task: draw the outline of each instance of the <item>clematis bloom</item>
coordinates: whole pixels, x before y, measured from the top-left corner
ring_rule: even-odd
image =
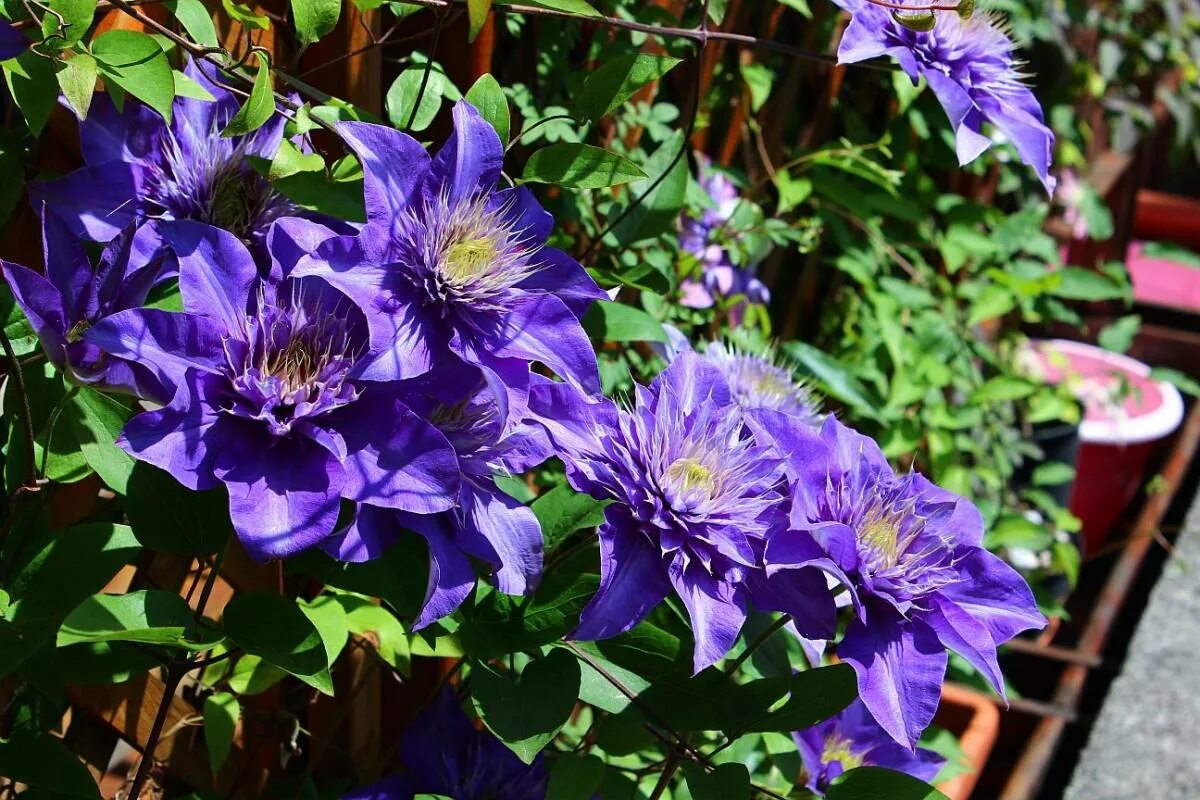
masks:
[[[168,405],[133,417],[117,443],[134,457],[164,469],[187,487],[200,490],[226,485],[234,528],[249,553],[258,560],[283,557],[317,544],[333,533],[343,499],[425,514],[448,510],[457,499],[459,474],[454,452],[444,436],[406,407],[399,386],[361,383],[356,378],[366,346],[365,323],[354,305],[321,282],[285,278],[279,283],[261,281],[251,254],[232,233],[195,222],[175,222],[163,231],[179,263],[183,313],[146,309],[127,310],[101,320],[86,333],[87,340],[116,355],[156,365],[164,382],[177,388]]]
[[[1003,695],[1003,681],[997,661],[997,647],[1027,629],[1040,629],[1046,624],[1025,581],[1011,567],[982,547],[983,521],[977,509],[964,499],[936,486],[917,473],[896,475],[875,443],[829,416],[818,434],[784,415],[760,412],[758,428],[775,440],[792,480],[791,530],[769,540],[764,558],[769,577],[818,564],[839,580],[850,593],[854,614],[837,649],[838,657],[856,670],[860,697],[881,727],[900,744],[912,748],[935,714],[950,649],[963,656]]]
[[[471,105],[462,100],[453,108],[455,131],[433,159],[415,139],[387,127],[366,123],[343,123],[338,128],[363,165],[368,223],[359,234],[331,239],[297,267],[297,275],[319,276],[345,293],[367,312],[374,358],[363,375],[370,380],[412,379],[454,358],[482,369],[490,385],[521,395],[528,387],[529,361],[540,361],[562,377],[590,391],[600,391],[596,358],[579,320],[592,300],[605,297],[583,268],[563,252],[543,245],[554,223],[527,188],[497,188],[505,152],[496,133]]]
[[[749,435],[721,371],[690,351],[677,357],[649,388],[638,388],[636,406],[626,412],[605,398],[591,403],[563,384],[538,383],[530,393],[530,410],[547,430],[554,446],[566,464],[568,480],[578,490],[609,501],[599,533],[602,561],[600,590],[585,608],[573,638],[604,639],[631,629],[673,590],[681,598],[690,616],[695,637],[694,667],[698,671],[722,658],[736,641],[752,600],[760,609],[792,612],[804,634],[827,639],[833,631],[834,603],[821,573],[794,572],[789,590],[768,598],[758,592],[763,547],[785,517],[782,460]]]
[[[42,210],[45,275],[16,264],[0,261],[13,295],[38,337],[49,360],[75,382],[165,400],[169,396],[147,365],[108,353],[85,339],[86,332],[96,323],[117,312],[141,306],[161,274],[161,258],[143,262],[133,251],[134,230],[128,227],[105,247],[94,270],[80,242],[52,212]]]
[[[932,782],[946,760],[933,751],[919,747],[912,751],[896,743],[876,722],[861,700],[856,700],[839,714],[812,727],[794,734],[804,767],[807,788],[822,797],[832,781],[847,771],[860,767],[879,767],[903,773],[926,782]]]
[[[834,0],[853,15],[838,47],[838,63],[854,63],[884,55],[894,57],[915,84],[924,77],[947,113],[955,133],[959,163],[968,164],[990,147],[993,141],[981,131],[985,121],[994,126],[1012,142],[1023,162],[1032,167],[1048,193],[1054,193],[1055,179],[1050,173],[1055,134],[1045,125],[1043,111],[1031,90],[1022,82],[1013,42],[999,25],[985,13],[976,13],[966,20],[952,12],[936,12],[933,30],[918,32],[897,21],[892,11],[866,0]],[[931,4],[930,0],[915,0],[910,7]]]
[[[211,101],[177,96],[170,124],[151,108],[130,100],[120,112],[106,95],[96,94],[86,119],[80,123],[80,144],[85,166],[59,178],[30,184],[30,193],[36,207],[44,203],[65,220],[77,235],[93,241],[106,242],[128,225],[150,219],[193,220],[225,228],[246,241],[261,244],[272,221],[297,212],[297,208],[254,171],[246,157],[273,158],[282,141],[285,119],[275,114],[264,126],[245,136],[223,137],[220,133],[239,109],[239,99],[204,74],[216,68],[189,60],[184,73],[215,98]]]
[[[444,687],[403,734],[399,747],[400,763],[404,771],[370,786],[355,790],[343,795],[342,800],[413,800],[418,796],[438,795],[461,800],[544,800],[548,789],[549,776],[540,753],[530,764],[525,764],[505,745],[485,730],[478,730],[462,708],[452,689]]]
[[[412,627],[420,629],[454,612],[475,587],[476,579],[470,556],[490,564],[497,589],[517,596],[535,590],[542,572],[543,542],[541,527],[532,510],[496,487],[495,477],[526,471],[549,458],[552,453],[541,431],[526,424],[507,424],[495,395],[486,385],[479,370],[461,365],[441,369],[410,382],[406,400],[411,408],[441,431],[455,450],[461,475],[457,504],[439,514],[425,515],[367,505],[360,507],[352,526],[325,544],[326,551],[341,561],[363,561],[380,555],[407,528],[426,539],[430,555],[429,581],[425,601]]]

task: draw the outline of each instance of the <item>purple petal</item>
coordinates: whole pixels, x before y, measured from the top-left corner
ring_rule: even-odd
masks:
[[[247,424],[222,428],[221,448],[216,457],[215,473],[227,486],[234,529],[250,556],[260,562],[292,555],[318,544],[333,533],[340,511],[341,475],[332,457],[315,443],[302,439],[267,439],[260,430]]]
[[[43,204],[57,214],[77,236],[91,241],[106,242],[119,234],[123,228],[135,221],[144,213],[141,198],[145,197],[145,170],[140,166],[112,160],[99,165],[84,167],[57,179],[33,182],[29,187],[31,204],[36,208],[41,208]]]
[[[952,78],[935,70],[925,70],[923,73],[946,113],[956,137],[956,151],[960,165],[968,164],[989,148],[992,143],[991,139],[980,132],[979,115],[975,101],[964,86]]]
[[[288,277],[300,260],[316,251],[322,243],[338,235],[326,225],[299,217],[285,217],[273,222],[267,235],[268,251],[272,262],[271,277],[276,281]]]
[[[433,160],[432,173],[440,183],[426,187],[428,192],[446,191],[452,205],[479,193],[493,190],[500,178],[504,157],[504,149],[495,130],[469,102],[460,99],[453,109],[454,131]]]
[[[1048,622],[1039,611],[1029,586],[1019,574],[1000,558],[981,548],[973,548],[958,561],[963,580],[947,587],[942,592],[942,597],[951,602],[986,626],[996,644],[1003,644],[1025,630],[1041,630]]]
[[[42,210],[43,251],[46,277],[61,293],[63,308],[67,315],[73,322],[92,318],[96,311],[96,298],[92,289],[92,269],[90,261],[79,239],[52,211]]]
[[[207,318],[189,314],[152,309],[131,309],[114,314],[95,323],[85,334],[85,338],[112,355],[148,366],[170,386],[182,384],[185,372],[191,368],[213,373],[223,361],[222,331]]]
[[[418,630],[453,613],[471,593],[476,583],[476,577],[470,561],[455,539],[449,514],[426,516],[402,514],[400,518],[406,526],[426,539],[430,554],[429,574],[425,598],[420,611],[413,623],[413,629]]]
[[[38,337],[51,363],[62,367],[65,358],[66,334],[69,326],[63,306],[63,299],[58,289],[43,276],[22,266],[5,261],[0,261],[6,279],[13,293],[14,299],[28,320],[34,332]]]
[[[690,414],[694,409],[709,403],[718,406],[730,405],[733,401],[728,384],[718,368],[694,352],[680,354],[659,376],[655,382],[659,395],[658,402],[669,402],[679,407],[684,415]]]
[[[825,572],[816,568],[780,570],[769,578],[760,571],[754,571],[747,579],[747,586],[750,590],[755,607],[762,611],[776,611],[788,614],[792,617],[797,635],[805,639],[824,640],[832,639],[836,632],[836,619],[837,607],[827,581]]]
[[[112,162],[127,162],[133,164],[147,164],[158,161],[166,128],[165,122],[159,114],[141,103],[126,103],[122,112],[118,112],[111,99],[105,93],[95,93],[85,121],[80,122],[80,144],[84,162],[89,166],[97,166]]]
[[[745,600],[741,593],[728,583],[715,579],[696,563],[684,571],[672,564],[670,579],[688,611],[695,640],[694,669],[696,673],[724,658],[735,642],[746,619],[747,613]]]
[[[1004,683],[997,659],[996,646],[987,627],[958,606],[935,595],[931,599],[932,609],[923,618],[938,636],[943,645],[966,659],[985,677],[1000,696],[1005,697]]]
[[[157,410],[140,413],[129,420],[117,442],[130,455],[164,470],[185,486],[194,490],[210,489],[219,484],[212,471],[216,452],[213,445],[219,446],[223,438],[222,432],[218,427],[218,414],[199,396],[203,387],[194,373],[179,387],[175,397],[169,405]]]
[[[520,298],[512,304],[510,313],[494,316],[490,327],[466,341],[460,341],[459,353],[471,361],[472,349],[481,350],[500,357],[542,362],[561,377],[592,393],[600,393],[600,378],[594,350],[578,321],[563,302],[555,297],[543,295]],[[478,347],[468,349],[469,343],[475,343]]]
[[[489,562],[495,567],[494,580],[500,591],[512,595],[525,595],[536,589],[541,577],[544,545],[541,528],[536,516],[530,509],[493,486],[490,488],[465,480],[460,494],[464,527],[462,540],[465,548],[473,555]]]
[[[453,506],[458,495],[460,472],[455,452],[441,432],[382,390],[373,392],[369,387],[361,398],[332,421],[344,438],[350,455],[345,462],[345,497],[364,503],[423,514],[445,511]]]
[[[538,258],[541,268],[518,285],[523,290],[539,290],[555,296],[562,300],[576,317],[581,319],[593,301],[607,298],[607,294],[599,288],[595,281],[579,263],[562,251],[554,248],[545,248],[538,252]]]
[[[321,543],[321,549],[340,562],[361,563],[380,558],[401,534],[401,525],[395,512],[389,509],[381,509],[360,504],[353,522],[343,530],[336,533]]]
[[[17,57],[32,45],[30,40],[17,30],[6,20],[0,20],[0,60],[6,60]]]
[[[671,587],[660,554],[644,536],[635,530],[614,524],[610,518],[598,530],[601,554],[601,580],[599,590],[582,612],[579,625],[569,638],[580,640],[595,640],[613,637],[634,627],[667,596]]]
[[[430,158],[421,144],[408,135],[381,125],[358,122],[342,122],[338,127],[339,133],[357,156],[363,168],[365,203],[368,221],[379,223],[387,230],[396,216],[406,213],[416,190],[429,171]]]
[[[911,750],[930,723],[938,707],[947,661],[945,649],[932,630],[919,621],[905,621],[897,616],[876,614],[871,626],[857,619],[851,622],[837,652],[840,659],[852,665],[857,675],[860,696],[876,720],[893,739]]]
[[[185,311],[212,319],[229,335],[242,338],[252,294],[258,279],[258,271],[252,256],[243,243],[234,234],[207,224],[186,220],[159,223],[158,229],[179,260],[180,286]]]

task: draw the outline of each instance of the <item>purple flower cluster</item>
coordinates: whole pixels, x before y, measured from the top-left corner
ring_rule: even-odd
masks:
[[[340,131],[363,165],[367,222],[361,229],[299,213],[249,166],[249,156],[269,158],[283,141],[281,118],[243,138],[220,135],[238,104],[193,64],[187,72],[215,101],[177,100],[171,124],[132,102],[120,114],[99,95],[82,131],[86,167],[38,186],[34,198],[45,222],[46,275],[5,263],[5,274],[49,357],[71,381],[138,395],[146,408],[130,419],[117,443],[135,458],[161,468],[192,490],[225,488],[234,529],[250,555],[262,561],[317,547],[346,562],[376,558],[407,529],[423,536],[430,547],[430,579],[418,628],[454,612],[476,585],[474,559],[488,565],[499,590],[520,595],[537,587],[542,567],[542,535],[534,513],[499,489],[495,478],[532,468],[552,455],[545,432],[527,421],[533,362],[539,362],[581,391],[599,393],[598,365],[580,319],[592,300],[604,295],[577,261],[544,244],[554,222],[526,189],[498,187],[504,150],[494,129],[465,101],[454,109],[455,130],[435,157],[406,134],[378,125],[348,122]],[[181,311],[146,305],[151,289],[177,283]],[[94,271],[78,239],[109,241]]]
[[[1022,82],[1013,42],[999,25],[982,12],[965,19],[953,12],[933,12],[936,21],[930,31],[915,30],[896,16],[912,12],[894,12],[868,0],[834,0],[853,15],[838,48],[839,63],[854,63],[886,55],[896,59],[915,85],[923,76],[947,113],[955,133],[958,158],[962,165],[971,162],[991,146],[993,140],[983,133],[983,123],[990,123],[1014,145],[1022,161],[1032,167],[1048,193],[1053,193],[1056,181],[1050,172],[1055,137],[1045,123],[1042,110],[1031,90]],[[934,4],[929,0],[916,0],[906,5],[913,8]]]
[[[836,654],[855,669],[863,703],[880,726],[896,741],[910,749],[934,717],[950,649],[965,657],[1002,693],[995,648],[1022,631],[1045,625],[1028,587],[1016,572],[982,547],[983,522],[973,505],[914,474],[896,476],[874,443],[828,416],[818,430],[810,416],[739,400],[734,388],[740,374],[691,351],[680,354],[649,388],[639,388],[632,409],[583,397],[566,384],[539,383],[530,394],[530,405],[566,463],[569,481],[578,490],[610,501],[599,533],[602,559],[601,588],[583,612],[575,638],[609,638],[633,627],[670,593],[677,594],[690,614],[695,641],[694,664],[697,671],[723,658],[733,646],[750,607],[791,613],[799,634],[806,639],[834,640],[836,605],[847,605],[852,613]]]
[[[686,215],[681,218],[679,240],[681,249],[698,260],[700,272],[700,279],[688,278],[681,283],[682,305],[693,308],[710,308],[722,298],[743,295],[751,303],[764,304],[770,301],[769,289],[754,274],[752,269],[739,267],[733,263],[729,250],[720,241],[721,233],[731,222],[741,200],[737,188],[728,177],[713,168],[707,160],[701,157],[699,183],[714,205],[703,210],[698,216]],[[732,231],[723,231],[726,236],[732,235]]]

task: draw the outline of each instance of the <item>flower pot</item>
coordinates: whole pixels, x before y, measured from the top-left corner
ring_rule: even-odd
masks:
[[[1146,243],[1138,241],[1130,244],[1127,254],[1126,263],[1132,282],[1134,299],[1141,303],[1200,314],[1200,267],[1161,256],[1148,252]]]
[[[1200,200],[1152,191],[1144,190],[1138,192],[1134,220],[1134,233],[1138,238],[1170,241],[1195,249],[1200,249],[1200,204]]]
[[[1079,425],[1057,421],[1053,422],[1033,424],[1032,429],[1031,440],[1042,452],[1041,458],[1027,458],[1014,473],[1012,483],[1015,489],[1028,488],[1031,484],[1033,472],[1042,465],[1052,463],[1060,463],[1076,468],[1081,442]],[[1060,484],[1041,488],[1061,506],[1068,507],[1075,479]]]
[[[970,765],[970,770],[941,783],[937,788],[952,800],[968,800],[997,740],[1001,720],[1000,710],[992,698],[978,691],[947,682],[943,688],[941,701],[936,720],[938,725],[957,735],[961,749]]]
[[[1030,368],[1041,378],[1052,383],[1066,382],[1086,409],[1079,431],[1081,443],[1069,508],[1083,523],[1084,553],[1097,551],[1107,539],[1114,523],[1140,490],[1148,460],[1157,443],[1175,431],[1183,418],[1183,401],[1177,389],[1166,382],[1151,380],[1149,366],[1128,357],[1076,341],[1050,340],[1032,343]]]

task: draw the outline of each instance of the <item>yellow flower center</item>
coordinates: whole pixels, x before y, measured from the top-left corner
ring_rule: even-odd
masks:
[[[499,254],[495,242],[486,238],[456,242],[449,247],[444,256],[443,269],[445,278],[455,283],[463,283],[486,273]]]
[[[888,567],[895,566],[899,557],[899,520],[877,508],[867,515],[859,525],[858,534],[861,544],[880,558],[884,565]]]
[[[670,482],[676,485],[683,491],[690,491],[696,489],[700,489],[711,496],[716,487],[716,479],[712,470],[696,459],[684,457],[679,459],[670,465],[666,471],[665,476]]]
[[[863,757],[852,752],[850,740],[833,735],[826,740],[821,759],[824,764],[840,763],[844,772],[863,765]]]
[[[84,335],[91,327],[91,323],[87,320],[81,320],[76,323],[67,331],[66,336],[68,342],[73,343],[82,339]]]

